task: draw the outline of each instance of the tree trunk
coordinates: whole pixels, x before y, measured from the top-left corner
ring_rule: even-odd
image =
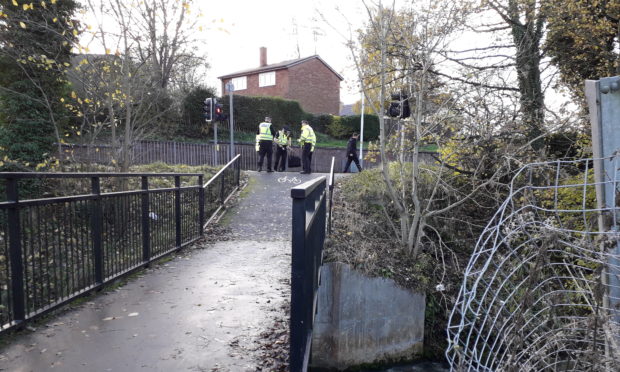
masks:
[[[525,12],[525,22],[520,22],[521,15],[519,11],[517,0],[509,0],[509,16],[512,21],[510,24],[514,43],[516,50],[516,65],[520,95],[520,102],[523,122],[526,128],[526,135],[531,144],[532,149],[538,152],[542,151],[545,143],[542,137],[544,124],[544,95],[542,91],[542,85],[540,69],[540,44],[544,22],[542,15],[536,17],[535,2]]]

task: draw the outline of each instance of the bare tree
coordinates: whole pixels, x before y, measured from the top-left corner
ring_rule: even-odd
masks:
[[[468,20],[468,28],[488,41],[487,45],[472,48],[450,49],[443,51],[444,57],[464,68],[469,79],[460,74],[445,74],[451,78],[468,84],[481,85],[499,90],[518,92],[521,112],[520,118],[522,129],[531,147],[539,156],[544,155],[545,117],[545,87],[543,76],[545,66],[541,44],[545,31],[546,18],[542,6],[542,0],[487,0],[470,9],[469,14],[477,18],[477,21]],[[516,70],[516,83],[510,76],[494,83],[474,78],[481,72],[490,70],[503,71],[509,74]]]
[[[382,167],[381,171],[390,205],[384,205],[384,211],[389,215],[389,207],[395,211],[399,226],[393,225],[394,232],[407,252],[415,257],[420,253],[425,243],[438,241],[442,249],[447,248],[441,241],[437,226],[433,226],[433,221],[448,214],[476,196],[479,191],[493,185],[502,168],[494,164],[494,171],[482,167],[489,162],[481,161],[467,173],[467,187],[458,187],[449,179],[455,175],[448,162],[440,158],[438,166],[424,166],[420,160],[420,148],[428,142],[442,143],[446,128],[459,126],[465,119],[460,111],[464,92],[452,88],[437,78],[438,65],[443,59],[442,54],[449,46],[450,38],[463,21],[463,8],[456,2],[412,2],[408,9],[386,8],[380,1],[375,4],[364,3],[368,16],[368,27],[360,37],[360,43],[356,43],[351,32],[347,41],[367,101],[380,119],[379,151]],[[412,109],[411,118],[396,121],[397,129],[392,136],[388,136],[389,121],[384,115],[385,104],[388,100],[388,92],[405,92]],[[390,153],[395,154],[396,162],[390,162]]]
[[[96,89],[84,89],[85,92],[90,91],[94,96],[85,98],[99,107],[89,106],[93,113],[105,109],[110,128],[112,147],[120,149],[114,160],[120,167],[120,171],[127,171],[131,163],[131,149],[135,142],[154,130],[157,119],[173,108],[169,106],[162,110],[161,100],[167,97],[160,79],[153,78],[151,65],[140,58],[136,52],[140,50],[140,39],[134,26],[142,19],[138,2],[115,0],[96,2],[88,0],[88,9],[97,19],[97,25],[92,37],[105,49],[108,58],[100,59],[100,63],[93,65],[84,82],[90,85],[97,84]],[[98,68],[102,68],[105,73],[96,77]],[[111,25],[109,15],[115,20],[115,24]],[[89,65],[87,59],[84,65]]]
[[[193,0],[176,1],[164,0],[138,1],[137,26],[133,36],[136,42],[137,56],[141,62],[149,64],[154,79],[162,89],[167,90],[170,84],[181,84],[187,76],[184,71],[194,71],[201,65],[207,66],[204,58],[196,54],[195,50],[197,45],[196,30],[200,28],[197,16],[192,13]]]

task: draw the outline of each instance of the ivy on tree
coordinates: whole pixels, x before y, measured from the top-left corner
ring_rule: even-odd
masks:
[[[54,150],[54,143],[60,143],[62,130],[68,123],[69,114],[61,101],[68,90],[64,72],[70,65],[71,48],[76,43],[78,35],[78,23],[72,18],[79,6],[75,0],[54,0],[37,2],[14,0],[0,0],[0,66],[0,154],[4,160],[17,161],[28,167],[43,163]]]

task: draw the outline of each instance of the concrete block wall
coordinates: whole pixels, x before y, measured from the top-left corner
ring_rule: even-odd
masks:
[[[409,291],[397,286],[392,280],[381,278],[370,278],[341,263],[331,263],[323,266],[318,301],[318,308],[313,335],[312,362],[313,367],[343,370],[347,368],[367,364],[386,363],[412,360],[421,355],[423,350],[424,332],[425,295]]]

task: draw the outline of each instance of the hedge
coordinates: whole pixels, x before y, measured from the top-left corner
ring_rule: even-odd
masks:
[[[245,132],[252,132],[256,131],[258,124],[263,121],[265,116],[270,116],[275,127],[280,130],[286,124],[297,134],[300,130],[300,120],[307,120],[315,131],[328,134],[336,139],[347,139],[355,132],[359,132],[361,115],[346,116],[340,117],[327,114],[316,115],[304,112],[297,101],[271,97],[257,97],[234,95],[234,115],[236,126],[235,130]],[[376,115],[365,115],[364,140],[377,140],[379,133],[379,121]],[[229,96],[224,96],[217,101],[223,105],[224,112],[229,113]]]
[[[347,116],[335,117],[331,124],[327,128],[326,133],[335,138],[340,139],[345,139],[350,137],[353,133],[357,132],[359,133],[360,129],[361,115],[353,115],[351,116]],[[377,116],[365,114],[364,117],[364,140],[377,140],[379,136],[379,121]]]
[[[270,116],[275,127],[279,129],[288,124],[292,129],[297,128],[300,124],[301,120],[306,118],[306,114],[297,101],[287,100],[281,98],[267,97],[255,97],[234,95],[234,118],[236,125],[236,130],[246,132],[256,131],[259,124],[263,121],[266,116]],[[229,96],[225,96],[217,101],[223,105],[224,112],[229,113]]]
[[[215,96],[215,90],[212,88],[199,86],[192,89],[184,98],[182,102],[181,113],[182,117],[178,127],[178,133],[191,138],[204,138],[206,128],[203,108],[205,99]]]

